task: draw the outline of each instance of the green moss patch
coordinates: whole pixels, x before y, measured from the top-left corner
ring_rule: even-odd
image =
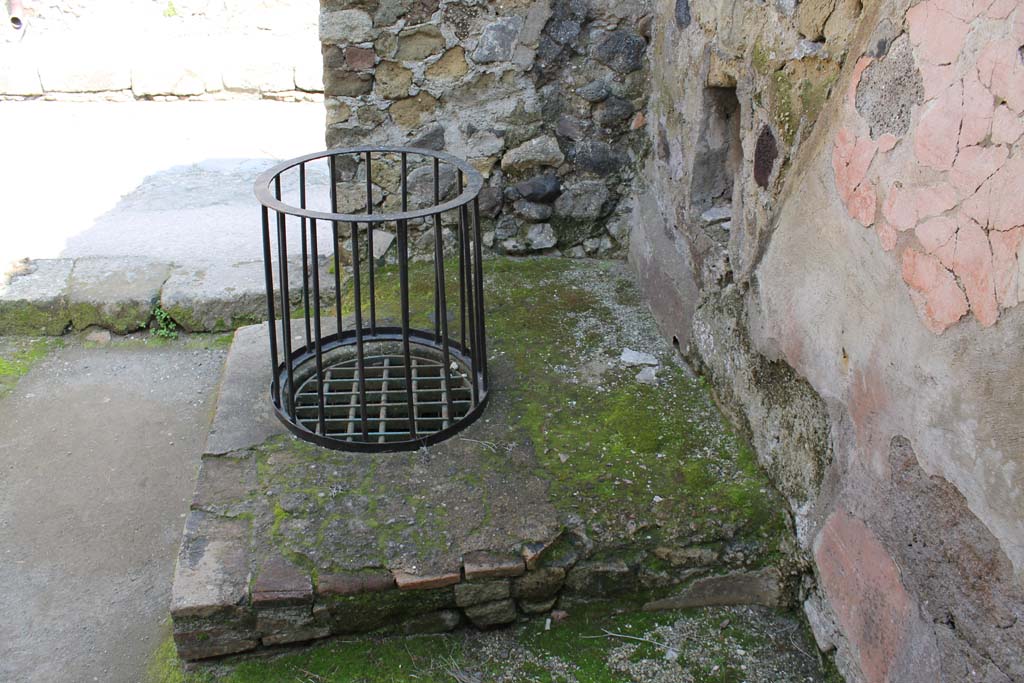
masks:
[[[758,466],[754,454],[717,410],[707,387],[677,360],[677,353],[661,338],[628,270],[622,263],[544,258],[500,258],[484,262],[488,344],[493,366],[508,365],[512,371],[507,385],[499,387],[509,405],[507,440],[527,434],[537,458],[534,474],[550,482],[549,499],[559,511],[583,518],[594,538],[625,540],[644,546],[747,543],[757,547],[747,555],[775,558],[775,548],[786,535],[785,505]],[[411,265],[410,294],[413,327],[433,328],[433,272],[431,264],[419,263]],[[399,299],[397,273],[391,266],[376,270],[377,319],[396,319]],[[627,367],[618,359],[626,347],[654,354],[659,362],[656,384],[644,384],[635,379],[640,367]],[[453,261],[445,268],[452,334],[458,336],[457,271]],[[507,466],[507,458],[497,455],[489,468]],[[364,297],[369,293],[367,273],[362,273]],[[351,313],[351,295],[345,295],[346,314]],[[472,471],[460,470],[459,476],[472,476]]]
[[[0,343],[0,397],[4,396],[12,390],[20,378],[26,374],[32,367],[46,356],[51,350],[60,346],[61,342],[57,339],[4,338]]]
[[[657,613],[613,613],[599,608],[573,610],[564,621],[552,623],[548,629],[542,619],[520,624],[506,630],[487,632],[464,631],[440,636],[408,637],[370,637],[347,641],[331,640],[311,647],[254,660],[231,659],[184,672],[173,658],[173,644],[169,639],[158,650],[149,671],[149,683],[242,683],[272,681],[312,681],[316,683],[351,683],[485,681],[500,683],[531,681],[574,683],[624,683],[632,681],[675,681],[775,683],[814,681],[840,682],[827,661],[822,661],[808,633],[793,614],[758,608],[718,608]]]

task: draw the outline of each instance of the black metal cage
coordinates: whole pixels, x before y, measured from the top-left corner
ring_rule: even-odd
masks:
[[[482,257],[478,196],[484,179],[469,163],[451,155],[426,149],[367,146],[318,152],[277,164],[259,176],[254,189],[262,208],[262,228],[272,380],[271,399],[276,416],[298,437],[325,447],[358,451],[410,450],[441,441],[475,420],[483,410],[488,392]],[[418,244],[434,244],[414,255],[418,263],[411,264],[410,239],[415,233]]]

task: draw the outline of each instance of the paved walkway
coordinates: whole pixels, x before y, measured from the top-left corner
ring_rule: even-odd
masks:
[[[0,400],[0,587],[0,681],[127,682],[141,680],[148,659],[164,635],[175,556],[211,414],[214,389],[220,375],[224,351],[191,348],[183,342],[147,349],[138,341],[128,347],[87,348],[71,340],[27,374],[10,395]]]
[[[164,630],[174,561],[212,411],[212,397],[221,372],[224,351],[192,348],[183,341],[152,349],[141,341],[87,349],[73,338],[20,381],[14,392],[0,400],[0,586],[0,681],[138,681]],[[0,102],[0,123],[7,133],[0,182],[6,201],[0,252],[0,272],[16,259],[98,255],[150,257],[187,266],[261,259],[258,210],[251,188],[255,175],[273,161],[323,148],[323,105],[233,101],[229,102],[133,103]]]
[[[0,103],[0,124],[4,129],[4,164],[0,166],[0,184],[6,197],[3,236],[0,240],[0,275],[17,259],[91,255],[147,256],[184,265],[261,259],[258,210],[251,188],[255,176],[272,161],[323,149],[324,111],[321,103],[284,103],[265,101],[81,103],[28,101]]]

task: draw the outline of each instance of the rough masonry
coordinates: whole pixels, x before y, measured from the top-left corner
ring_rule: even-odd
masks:
[[[571,257],[622,255],[627,243],[631,185],[646,143],[642,130],[648,83],[647,51],[651,22],[647,2],[587,2],[583,0],[541,0],[491,4],[430,0],[322,0],[320,25],[323,44],[328,146],[391,144],[443,150],[469,160],[487,179],[481,198],[485,245],[505,254],[560,253]],[[430,232],[412,239],[413,251],[429,249]]]
[[[664,333],[710,378],[719,399],[746,428],[762,465],[790,502],[800,546],[811,571],[802,588],[803,605],[819,642],[849,681],[1024,680],[1019,653],[1024,650],[1024,511],[1021,341],[1024,337],[1020,298],[1023,170],[1021,160],[1024,4],[1016,0],[947,1],[809,0],[756,3],[664,0],[655,5],[651,60],[652,85],[645,129],[652,148],[637,188],[629,255]]]

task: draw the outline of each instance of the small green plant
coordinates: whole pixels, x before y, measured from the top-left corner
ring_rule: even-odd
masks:
[[[177,10],[172,0],[168,0],[167,5],[163,12],[163,15],[168,18],[177,16],[178,14]]]
[[[176,339],[178,336],[177,325],[170,315],[158,305],[152,310],[156,325],[150,330],[153,335],[163,339]]]

